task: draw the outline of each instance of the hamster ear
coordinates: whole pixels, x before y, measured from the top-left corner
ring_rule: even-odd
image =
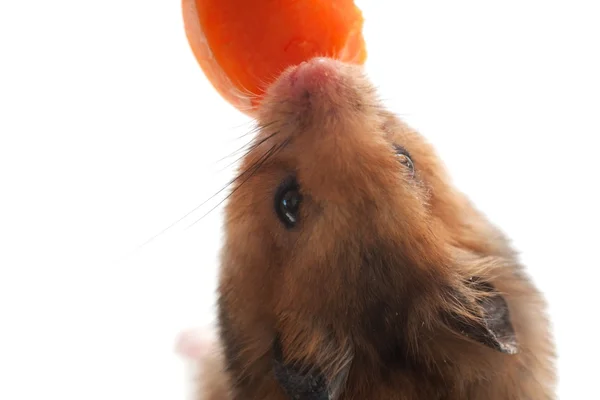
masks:
[[[283,352],[280,339],[277,335],[273,343],[273,368],[276,379],[284,391],[291,399],[314,400],[337,400],[343,392],[351,365],[351,360],[344,365],[329,381],[322,372],[317,367],[304,365],[296,362],[284,361]]]
[[[502,353],[509,354],[516,354],[519,350],[518,341],[511,320],[509,309],[506,300],[491,284],[478,278],[471,278],[469,288],[476,291],[476,302],[463,300],[462,309],[469,310],[466,314],[452,313],[445,318],[447,325],[454,331],[459,334]]]

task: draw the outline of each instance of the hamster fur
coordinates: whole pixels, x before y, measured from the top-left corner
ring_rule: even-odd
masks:
[[[203,374],[204,399],[261,400],[298,398],[350,400],[441,399],[555,399],[555,352],[544,299],[528,277],[508,239],[453,186],[433,148],[422,136],[382,106],[376,91],[360,67],[320,57],[287,70],[268,90],[257,117],[260,128],[252,148],[245,157],[225,210],[225,238],[218,291],[218,326],[220,355],[202,359],[213,365]],[[313,392],[302,389],[294,374],[312,379]]]

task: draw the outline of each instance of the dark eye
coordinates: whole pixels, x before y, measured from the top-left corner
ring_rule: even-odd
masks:
[[[414,165],[409,153],[403,147],[396,145],[394,145],[397,157],[400,163],[409,169],[410,173],[414,175]]]
[[[297,224],[299,208],[302,201],[302,197],[299,191],[299,187],[295,179],[288,179],[280,186],[275,196],[275,210],[282,223],[288,228],[294,227]]]

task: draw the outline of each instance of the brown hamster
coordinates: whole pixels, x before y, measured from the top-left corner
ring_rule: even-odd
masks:
[[[220,274],[218,306],[219,338],[223,353],[223,368],[231,393],[212,396],[237,400],[330,399],[346,400],[383,399],[555,399],[554,344],[545,312],[545,301],[526,274],[507,238],[454,188],[434,150],[422,136],[384,108],[362,68],[321,57],[287,70],[269,89],[258,114],[259,132],[253,147],[242,161],[241,172],[226,206],[225,237]],[[211,374],[222,373],[213,367]]]

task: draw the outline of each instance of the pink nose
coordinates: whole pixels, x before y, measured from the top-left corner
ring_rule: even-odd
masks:
[[[295,68],[291,73],[289,77],[291,87],[295,90],[313,92],[319,90],[324,90],[324,86],[326,85],[337,77],[337,67],[332,59],[325,58],[315,58],[302,63]]]

